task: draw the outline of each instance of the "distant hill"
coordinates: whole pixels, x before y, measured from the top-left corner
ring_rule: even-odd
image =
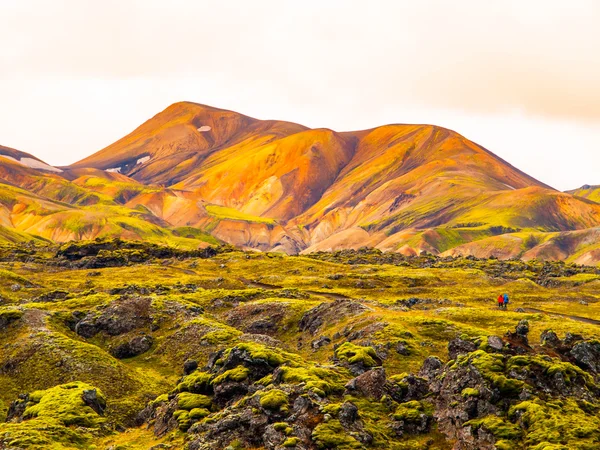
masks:
[[[600,203],[600,185],[593,186],[589,185],[584,185],[578,189],[567,191],[569,193],[576,196],[586,198],[597,203]]]

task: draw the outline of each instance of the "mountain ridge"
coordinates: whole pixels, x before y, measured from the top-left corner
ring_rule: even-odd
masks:
[[[541,243],[548,241],[549,234],[591,229],[600,226],[600,205],[584,195],[562,193],[523,172],[495,154],[454,131],[435,125],[390,124],[363,130],[338,132],[327,128],[312,129],[299,124],[274,120],[261,120],[231,111],[191,102],[178,102],[166,108],[114,143],[70,166],[33,168],[24,166],[18,159],[33,157],[13,149],[0,164],[0,175],[4,181],[32,193],[36,197],[66,203],[69,208],[50,207],[59,218],[51,224],[61,230],[65,215],[78,217],[76,228],[87,230],[83,233],[49,231],[35,226],[36,236],[62,240],[101,237],[107,232],[135,239],[173,239],[183,227],[240,247],[294,253],[367,246],[407,254],[461,252],[507,257],[538,255],[525,245],[530,234]],[[41,222],[31,208],[4,208],[6,224]],[[592,262],[597,260],[577,247],[578,251],[550,253]],[[512,238],[510,246],[497,235]],[[126,225],[133,217],[143,222]],[[152,231],[145,230],[144,222],[150,222]],[[573,239],[585,247],[586,239]],[[23,213],[37,217],[25,220]]]

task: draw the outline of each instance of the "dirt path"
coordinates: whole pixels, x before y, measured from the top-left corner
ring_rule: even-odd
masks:
[[[346,296],[342,294],[330,292],[326,292],[309,290],[305,290],[303,291],[307,293],[313,295],[321,296],[335,300],[351,300],[351,297]]]
[[[600,320],[597,320],[589,318],[578,316],[569,315],[560,313],[547,311],[534,308],[522,308],[525,312],[540,313],[548,315],[552,315],[567,318],[585,323],[596,325],[600,325]]]
[[[281,286],[268,284],[249,280],[241,277],[238,279],[247,286],[249,287],[263,289],[278,290],[284,288]]]

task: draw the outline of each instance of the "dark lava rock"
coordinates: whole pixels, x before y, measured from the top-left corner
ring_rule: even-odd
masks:
[[[6,422],[19,422],[23,419],[23,415],[29,401],[29,394],[20,394],[17,400],[13,401],[10,405],[7,413]]]
[[[323,346],[327,345],[331,343],[331,339],[326,336],[322,336],[317,339],[313,341],[312,341],[311,345],[313,349],[317,349]]]
[[[368,308],[359,303],[349,300],[342,299],[331,302],[325,302],[306,312],[302,317],[299,323],[299,331],[307,331],[314,335],[320,329],[325,325],[331,325],[337,323],[347,317],[359,315],[369,310]]]
[[[134,338],[111,349],[111,354],[116,358],[121,359],[133,357],[141,354],[149,350],[152,346],[154,341],[152,337],[148,335],[134,337]]]
[[[399,354],[403,356],[407,356],[411,354],[410,350],[406,344],[402,342],[398,342],[395,347],[395,351]]]
[[[529,322],[525,319],[521,319],[523,320],[520,320],[516,328],[516,334],[526,339],[529,332]]]
[[[359,418],[358,409],[353,403],[349,402],[344,402],[341,407],[339,411],[338,416],[340,422],[342,426],[346,428],[350,428]]]
[[[561,341],[556,334],[556,333],[550,330],[546,330],[542,332],[540,337],[541,345],[547,347],[554,348],[558,347],[563,344],[562,343]]]
[[[448,353],[450,359],[455,359],[459,355],[467,354],[476,350],[477,346],[474,342],[457,337],[448,343]]]
[[[571,346],[575,344],[577,342],[582,341],[585,339],[580,334],[576,334],[568,332],[567,332],[563,341],[564,345],[567,346]]]
[[[227,314],[226,319],[228,324],[245,332],[251,334],[273,335],[281,330],[281,323],[285,318],[288,310],[285,305],[278,303],[262,303],[258,304],[241,305],[233,309]]]
[[[501,337],[493,335],[492,336],[488,336],[487,341],[488,347],[492,350],[499,352],[503,350],[504,346],[504,342]]]
[[[57,290],[53,290],[55,291],[48,292],[41,295],[32,300],[34,301],[32,302],[52,302],[65,299],[67,297],[69,293],[67,291]]]
[[[600,373],[600,342],[596,341],[584,341],[575,344],[570,352],[570,354],[574,359],[577,365],[585,370],[592,372],[596,374]]]
[[[530,350],[528,341],[529,325],[528,321],[525,319],[521,319],[516,327],[515,332],[511,332],[509,331],[505,334],[505,338],[508,340],[509,346],[513,352],[518,353],[524,353]]]
[[[131,297],[124,297],[111,303],[99,311],[89,313],[75,325],[74,330],[77,334],[86,338],[90,338],[101,332],[103,332],[111,336],[115,336],[126,333],[135,329],[145,328],[150,328],[153,319],[151,313],[152,298],[133,296]]]
[[[418,374],[421,377],[431,381],[434,378],[442,371],[443,365],[440,359],[436,357],[431,356],[426,358],[421,367]]]
[[[198,362],[195,360],[186,360],[183,365],[184,375],[188,375],[195,371],[198,367]]]
[[[403,386],[402,391],[402,397],[399,399],[395,398],[393,399],[400,402],[404,402],[416,400],[420,400],[424,398],[429,394],[429,390],[428,381],[424,378],[417,376],[413,374],[409,374],[400,381]]]
[[[408,394],[418,396],[417,392],[421,388],[427,389],[425,380],[423,380],[424,384],[420,387],[416,387],[416,381],[411,387],[410,383],[417,380],[411,380],[407,382],[408,386],[403,389],[401,386],[388,380],[384,368],[375,368],[364,373],[349,381],[345,386],[347,393],[351,395],[359,395],[375,401],[379,401],[385,395],[399,402],[407,401]]]
[[[354,391],[365,397],[375,400],[379,400],[384,395],[386,382],[387,381],[385,372],[383,368],[377,368],[368,371],[349,381],[345,386],[348,391]]]
[[[96,389],[90,389],[88,390],[84,390],[82,394],[82,401],[88,406],[94,410],[98,415],[103,415],[104,411],[106,407],[106,403],[104,399],[100,397],[98,397]]]
[[[0,330],[2,330],[8,326],[10,324],[21,318],[22,314],[21,311],[15,310],[13,311],[7,311],[3,313],[5,314],[0,315]]]

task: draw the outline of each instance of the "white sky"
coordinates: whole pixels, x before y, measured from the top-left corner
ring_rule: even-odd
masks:
[[[454,129],[546,183],[562,190],[600,182],[600,4],[596,0],[520,1],[325,1],[246,1],[58,1],[0,0],[0,144],[27,151],[54,165],[72,163],[112,143],[173,102],[187,100],[235,110],[258,118],[290,120],[312,127],[327,127],[340,131],[362,129],[389,123],[432,123]]]

